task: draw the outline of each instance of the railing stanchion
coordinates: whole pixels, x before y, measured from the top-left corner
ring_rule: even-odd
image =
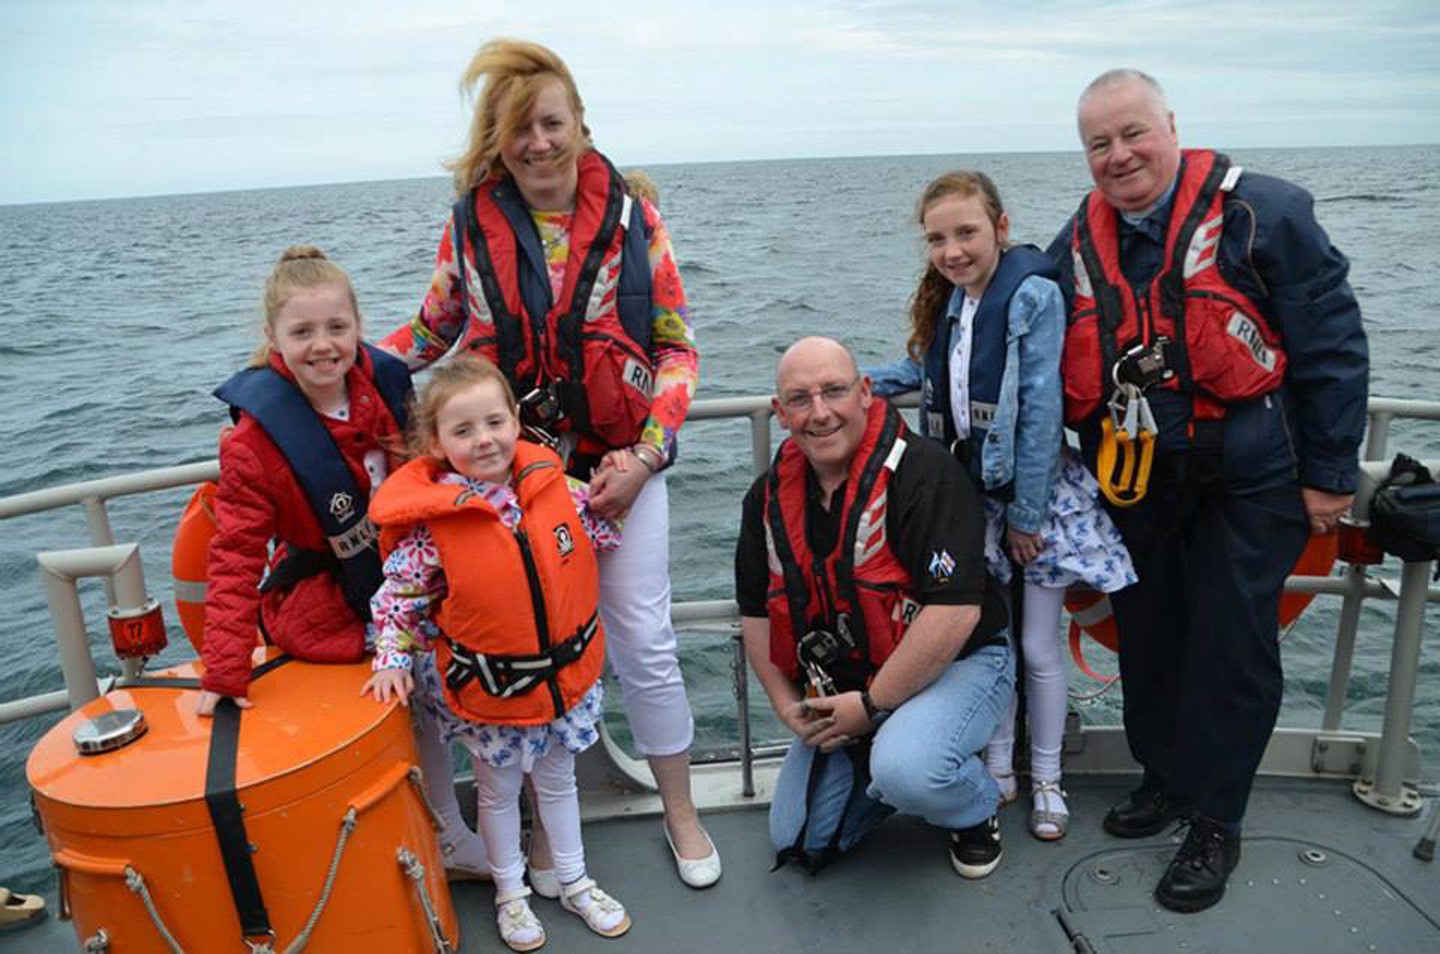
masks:
[[[115,541],[106,503],[105,497],[96,496],[85,498],[83,505],[91,547],[106,547],[114,545]],[[108,576],[103,578],[108,606],[116,605],[117,601],[115,586],[113,580]]]
[[[1402,568],[1400,596],[1396,612],[1395,632],[1380,749],[1373,781],[1362,779],[1354,784],[1356,797],[1370,806],[1389,813],[1408,815],[1418,812],[1422,803],[1417,790],[1404,780],[1405,762],[1418,670],[1429,577],[1433,567],[1432,562],[1405,562]]]
[[[733,645],[734,685],[737,707],[737,715],[740,735],[741,795],[748,798],[754,797],[755,793],[753,770],[754,755],[751,732],[748,693],[748,671],[742,633],[737,630],[732,637]]]
[[[1326,732],[1334,732],[1340,729],[1351,674],[1361,606],[1363,602],[1368,575],[1364,565],[1352,564],[1347,567],[1344,577],[1347,587],[1343,599],[1329,681],[1323,727]]]

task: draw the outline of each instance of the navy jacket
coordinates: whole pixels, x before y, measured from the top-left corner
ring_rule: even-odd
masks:
[[[1365,425],[1368,384],[1368,349],[1358,304],[1347,279],[1348,262],[1315,219],[1312,196],[1305,190],[1284,180],[1245,171],[1224,203],[1224,230],[1218,252],[1221,275],[1256,303],[1283,339],[1289,363],[1281,402],[1267,396],[1228,407],[1222,449],[1222,473],[1230,489],[1255,492],[1298,479],[1301,485],[1336,493],[1354,492],[1357,476],[1357,452]],[[1137,227],[1120,221],[1122,268],[1132,285],[1143,286],[1158,270],[1163,260],[1165,231],[1171,210],[1168,202]],[[1189,395],[1154,388],[1148,395],[1160,429],[1158,445],[1161,454],[1185,449]],[[1069,314],[1074,292],[1074,262],[1070,251],[1075,219],[1071,217],[1047,251],[1057,264]],[[1099,418],[1080,431],[1087,459],[1093,462]]]

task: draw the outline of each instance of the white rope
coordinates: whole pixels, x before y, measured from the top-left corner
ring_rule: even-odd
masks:
[[[454,949],[450,945],[445,937],[438,917],[424,883],[425,869],[416,856],[402,845],[397,851],[397,860],[404,872],[413,882],[427,920],[427,925],[436,954],[453,954]]]
[[[437,833],[445,831],[445,822],[429,798],[428,793],[423,783],[423,770],[418,766],[412,765],[408,773],[408,778],[429,815],[432,827]]]
[[[338,869],[347,843],[357,824],[358,814],[355,808],[351,807],[347,811],[342,821],[340,832],[322,890],[316,905],[301,931],[285,949],[285,954],[297,954],[307,945],[315,927],[326,907],[338,873]]]
[[[128,864],[124,870],[124,878],[127,889],[139,896],[154,925],[173,954],[183,954],[183,950],[163,921],[153,901],[143,878],[137,870]],[[101,950],[108,950],[108,942]]]

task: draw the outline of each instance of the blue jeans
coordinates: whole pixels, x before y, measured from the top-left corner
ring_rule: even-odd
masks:
[[[825,849],[839,824],[838,849],[847,852],[893,811],[916,815],[938,828],[959,829],[978,824],[997,812],[999,791],[984,767],[981,752],[1010,706],[1015,672],[1010,648],[989,645],[952,664],[933,682],[899,707],[875,733],[870,752],[870,785],[866,791],[852,791],[853,769],[848,749],[839,749],[826,758],[807,804],[811,767],[818,751],[796,740],[787,752],[776,785],[769,815],[770,835],[777,852],[792,846],[805,825],[804,851],[811,853]]]

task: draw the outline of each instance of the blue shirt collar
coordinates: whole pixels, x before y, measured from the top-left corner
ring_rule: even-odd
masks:
[[[1164,231],[1163,227],[1167,220],[1179,177],[1178,173],[1167,189],[1157,201],[1148,209],[1138,212],[1133,212],[1118,210],[1124,222],[1133,228],[1137,228],[1148,232],[1152,229],[1145,226],[1147,222],[1154,226],[1159,226],[1162,235]]]

